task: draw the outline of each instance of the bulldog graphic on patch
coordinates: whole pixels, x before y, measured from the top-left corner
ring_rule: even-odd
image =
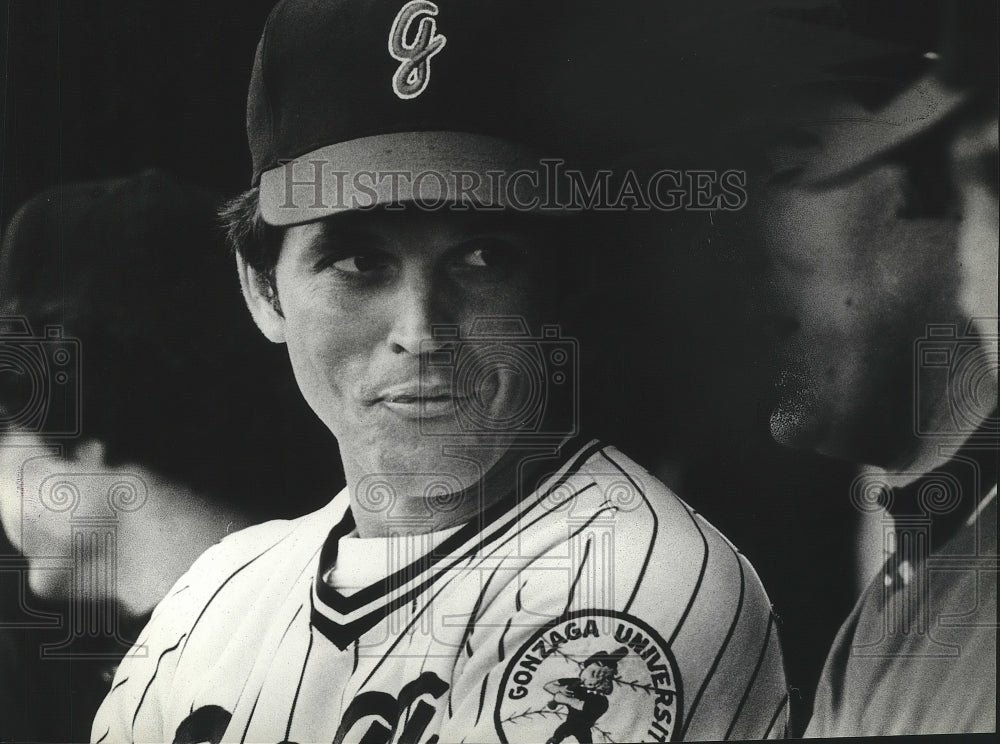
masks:
[[[568,614],[535,634],[512,659],[500,687],[496,716],[497,730],[503,742],[543,741],[547,744],[637,741],[670,741],[681,716],[681,687],[675,661],[660,636],[639,619],[621,613],[591,610]]]

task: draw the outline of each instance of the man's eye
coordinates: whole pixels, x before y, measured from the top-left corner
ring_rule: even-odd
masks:
[[[463,250],[459,257],[458,262],[462,268],[503,270],[514,267],[525,258],[525,249],[500,239],[485,239],[477,241]]]
[[[463,255],[462,261],[466,266],[487,267],[491,266],[495,263],[497,258],[493,250],[486,248],[478,248]]]
[[[383,257],[372,254],[359,254],[341,258],[328,264],[340,272],[347,274],[360,274],[373,272],[385,267],[387,262]]]

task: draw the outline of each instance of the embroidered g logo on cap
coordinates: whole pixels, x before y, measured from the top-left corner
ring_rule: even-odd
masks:
[[[401,63],[392,78],[393,91],[401,99],[411,99],[421,94],[427,87],[430,77],[430,61],[445,45],[447,40],[445,36],[436,32],[436,17],[439,11],[436,4],[427,0],[410,0],[397,13],[391,28],[388,44],[389,54]],[[416,33],[411,33],[411,27],[417,25]]]

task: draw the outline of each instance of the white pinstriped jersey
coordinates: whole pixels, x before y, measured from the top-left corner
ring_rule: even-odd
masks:
[[[93,726],[93,741],[446,743],[469,742],[606,742],[778,737],[785,731],[787,695],[777,635],[769,602],[753,569],[722,535],[645,471],[615,449],[591,442],[506,501],[494,505],[421,558],[400,560],[385,580],[345,597],[322,580],[335,561],[339,540],[354,528],[346,490],[320,511],[294,521],[267,523],[230,536],[204,554],[159,605],[133,651],[123,661]]]

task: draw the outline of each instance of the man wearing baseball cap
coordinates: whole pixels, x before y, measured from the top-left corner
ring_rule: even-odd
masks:
[[[886,562],[842,626],[824,668],[807,736],[857,736],[879,734],[996,733],[997,527],[997,481],[1000,452],[997,401],[997,9],[995,4],[966,2],[948,6],[941,54],[933,69],[880,109],[878,118],[891,124],[881,136],[871,137],[865,151],[835,145],[823,180],[847,185],[906,157],[916,161],[943,152],[936,178],[945,183],[956,217],[936,219],[951,223],[948,259],[923,269],[939,291],[957,304],[962,323],[931,325],[941,318],[928,316],[927,336],[913,346],[913,400],[922,401],[928,386],[938,394],[937,406],[946,414],[931,425],[920,417],[929,405],[920,405],[910,423],[923,439],[916,451],[923,456],[900,477],[898,467],[889,467],[880,501],[895,522]],[[931,380],[934,373],[945,379],[944,390]],[[913,117],[914,110],[933,110],[935,115]]]
[[[546,682],[574,676],[594,656],[618,648],[600,729],[576,734],[625,741],[778,736],[784,731],[787,697],[775,625],[767,598],[750,564],[706,521],[617,449],[581,435],[577,342],[559,326],[569,269],[582,262],[586,236],[569,217],[547,213],[541,158],[564,157],[565,140],[545,116],[567,104],[553,69],[592,56],[595,47],[572,41],[575,23],[589,27],[581,38],[600,39],[601,6],[575,3],[287,0],[273,9],[259,46],[250,85],[248,131],[254,163],[253,187],[226,212],[246,302],[263,334],[286,347],[305,400],[337,438],[348,486],[319,511],[291,522],[271,522],[235,535],[206,552],[160,605],[117,677],[93,727],[93,741],[539,742],[551,736],[558,713],[547,707]]]
[[[807,737],[980,733],[996,731],[996,497],[998,441],[996,366],[996,5],[962,3],[951,7],[952,21],[967,21],[937,53],[908,53],[909,78],[845,86],[817,95],[802,124],[768,153],[773,164],[756,199],[776,293],[771,309],[780,319],[778,394],[770,422],[778,442],[867,466],[848,494],[854,507],[875,517],[885,561],[841,627],[822,671]],[[989,30],[976,56],[973,25]],[[980,57],[973,65],[956,63],[965,56]],[[861,103],[872,92],[879,94],[878,103]]]

